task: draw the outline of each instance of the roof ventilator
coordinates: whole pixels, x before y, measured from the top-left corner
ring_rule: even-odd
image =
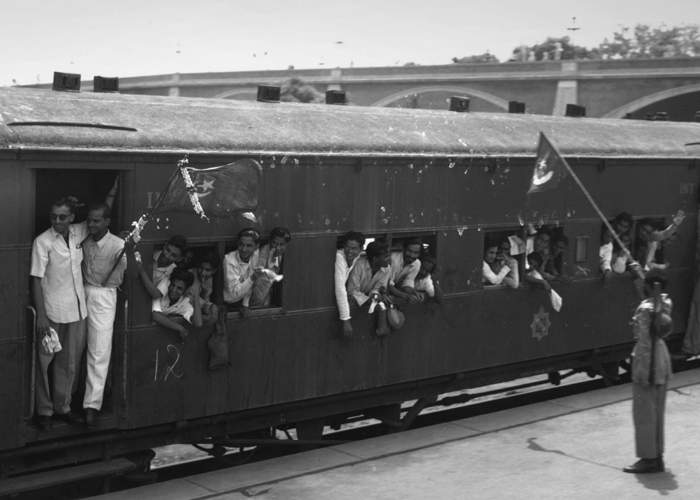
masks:
[[[112,77],[94,76],[93,81],[93,92],[119,92],[119,77]]]
[[[54,72],[52,89],[56,91],[80,91],[81,79],[81,75],[77,74],[58,72]]]
[[[566,109],[565,116],[570,117],[586,117],[586,107],[574,104],[567,104]]]
[[[451,96],[450,101],[449,110],[457,112],[469,112],[469,107],[470,101],[469,97],[461,96]]]
[[[339,90],[327,90],[325,96],[325,100],[326,104],[331,104],[342,105],[347,104],[346,95],[345,91]]]
[[[257,91],[257,101],[264,102],[280,102],[280,87],[275,86],[263,85],[259,85]]]
[[[524,102],[514,101],[509,101],[508,106],[508,111],[509,113],[513,113],[524,114],[525,112],[526,106]]]

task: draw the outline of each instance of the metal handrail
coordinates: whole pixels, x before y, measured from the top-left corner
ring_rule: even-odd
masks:
[[[36,338],[37,334],[36,330],[37,324],[37,316],[36,309],[32,306],[28,304],[27,309],[32,313],[32,322],[30,346],[31,354],[30,392],[29,412],[24,418],[30,418],[34,415],[35,405],[35,400],[36,368],[37,357],[36,350]]]

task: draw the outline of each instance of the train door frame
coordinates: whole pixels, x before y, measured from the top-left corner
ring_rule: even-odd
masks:
[[[39,190],[41,182],[46,182],[45,177],[58,173],[65,180],[67,175],[78,177],[91,171],[93,177],[101,178],[104,184],[108,183],[108,176],[116,174],[119,178],[118,189],[115,198],[110,230],[117,234],[126,224],[126,211],[131,202],[128,193],[133,182],[133,165],[129,162],[124,162],[113,159],[104,160],[95,158],[88,160],[79,157],[74,159],[38,160],[22,161],[24,167],[31,171],[31,188],[32,198],[28,207],[33,212],[28,219],[34,221],[32,240],[48,227],[48,222],[43,226],[39,224],[41,208],[63,196],[72,194],[64,192],[46,199],[39,199],[43,195]],[[120,292],[115,321],[112,356],[107,385],[112,388],[105,398],[104,404],[116,418],[121,406],[119,402],[122,398],[120,386],[117,382],[117,375],[121,370],[116,369],[124,355],[123,350],[125,343],[121,341],[126,327],[125,319],[127,303],[126,298]],[[35,327],[30,320],[25,328],[28,341],[23,370],[28,376],[23,387],[25,407],[24,415],[25,424],[30,423],[35,411],[36,357]],[[72,407],[82,409],[82,401],[74,397]],[[31,293],[28,293],[28,310],[32,311]],[[90,186],[82,186],[82,192],[90,191]],[[82,385],[84,387],[84,370],[81,370]],[[102,200],[86,199],[87,203]],[[82,388],[73,394],[81,395]],[[87,210],[87,206],[82,206],[82,211]],[[85,359],[83,354],[82,368]]]

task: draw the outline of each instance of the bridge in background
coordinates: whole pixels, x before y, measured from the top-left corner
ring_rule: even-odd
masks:
[[[641,118],[660,111],[667,113],[670,120],[692,121],[700,107],[700,58],[617,60],[575,60],[481,64],[454,64],[434,66],[417,66],[319,69],[242,72],[176,74],[120,78],[120,90],[124,93],[255,100],[257,84],[277,85],[295,75],[320,90],[345,90],[351,104],[369,106],[390,106],[446,109],[448,97],[457,95],[470,97],[470,111],[507,111],[510,100],[525,102],[528,113],[563,115],[567,104],[577,104],[585,107],[587,116],[600,117],[623,117],[629,114],[634,118]]]

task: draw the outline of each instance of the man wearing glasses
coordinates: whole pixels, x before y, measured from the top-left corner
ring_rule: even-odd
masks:
[[[86,342],[86,328],[87,306],[81,265],[83,261],[83,246],[89,235],[87,223],[73,224],[78,201],[75,197],[68,196],[54,202],[49,215],[51,227],[36,237],[33,243],[30,274],[32,294],[36,310],[36,322],[38,353],[37,378],[35,395],[37,424],[42,431],[51,428],[51,416],[72,424],[81,423],[82,419],[70,411],[73,388]],[[105,200],[105,205],[111,209],[118,186],[118,177]],[[60,343],[60,351],[53,342],[44,342],[44,338],[50,338],[53,329]]]
[[[72,389],[85,343],[85,320],[87,312],[81,267],[83,256],[81,245],[87,236],[87,226],[83,224],[73,224],[77,199],[67,196],[55,202],[51,208],[50,216],[51,227],[35,238],[32,248],[31,270],[32,292],[37,314],[36,320],[38,351],[36,394],[37,425],[42,429],[48,429],[51,425],[51,416],[72,423],[80,421],[71,411]],[[42,338],[51,334],[51,328],[57,333],[61,347],[60,351],[42,348]]]

